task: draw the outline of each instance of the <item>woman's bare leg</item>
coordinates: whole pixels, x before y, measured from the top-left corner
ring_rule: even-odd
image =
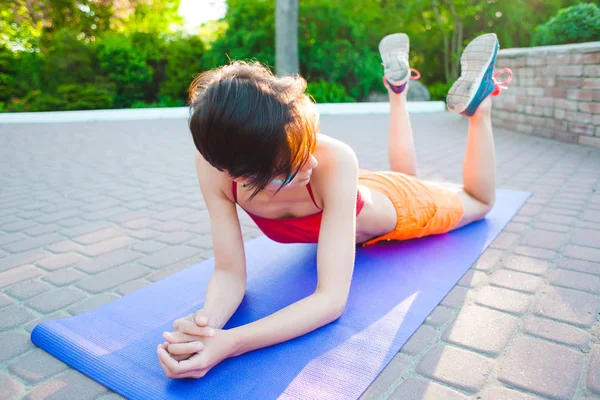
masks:
[[[481,104],[474,115],[469,118],[469,123],[466,152],[463,164],[463,188],[458,193],[464,207],[464,215],[457,228],[481,219],[488,213],[494,204],[495,198],[496,166],[495,150],[491,119],[491,97],[487,97]]]
[[[417,168],[416,154],[410,119],[407,107],[407,89],[398,95],[388,88],[390,107],[390,124],[389,133],[388,154],[390,166],[393,171],[403,173],[409,175],[416,176]]]

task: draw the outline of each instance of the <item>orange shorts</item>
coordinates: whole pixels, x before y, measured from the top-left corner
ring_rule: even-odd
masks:
[[[395,229],[389,233],[372,239],[362,244],[364,247],[385,240],[404,240],[445,233],[453,229],[463,217],[464,209],[462,202],[456,193],[449,189],[428,183],[412,176],[390,171],[373,172],[362,169],[359,174],[359,183],[383,194],[391,200],[396,210],[397,216],[397,221]]]

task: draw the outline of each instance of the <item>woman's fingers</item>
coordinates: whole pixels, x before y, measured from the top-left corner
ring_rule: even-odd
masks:
[[[198,340],[194,342],[174,344],[169,344],[167,348],[168,352],[173,356],[184,355],[190,355],[198,352],[204,349],[204,344]]]
[[[199,340],[201,336],[192,335],[182,332],[163,332],[163,338],[168,342],[173,344],[178,343],[184,343],[195,342]]]
[[[195,322],[188,319],[179,319],[174,322],[173,326],[174,332],[181,332],[186,333],[192,335],[208,337],[212,337],[214,334],[214,328],[207,326],[200,326]]]

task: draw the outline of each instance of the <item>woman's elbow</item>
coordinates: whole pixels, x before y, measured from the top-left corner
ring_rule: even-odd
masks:
[[[346,298],[342,299],[339,299],[332,301],[330,306],[329,309],[329,314],[328,316],[330,321],[328,322],[332,322],[336,320],[341,317],[345,310],[347,302]]]

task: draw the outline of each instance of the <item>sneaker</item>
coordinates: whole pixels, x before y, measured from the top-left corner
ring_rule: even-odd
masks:
[[[451,88],[447,97],[447,108],[451,111],[468,116],[472,116],[476,111],[479,105],[490,95],[497,96],[501,89],[508,89],[505,85],[509,83],[512,78],[512,71],[509,69],[504,69],[494,74],[493,71],[495,61],[499,47],[497,36],[493,33],[479,36],[469,43],[463,52],[461,59],[461,75]],[[495,78],[506,72],[510,76],[503,82],[499,83]]]
[[[392,91],[398,94],[403,92],[409,79],[418,79],[421,75],[415,70],[410,68],[408,62],[409,46],[409,39],[407,35],[403,33],[398,33],[386,36],[379,42],[379,49],[384,68],[384,77],[385,81]],[[416,72],[417,76],[411,76],[411,71]]]

